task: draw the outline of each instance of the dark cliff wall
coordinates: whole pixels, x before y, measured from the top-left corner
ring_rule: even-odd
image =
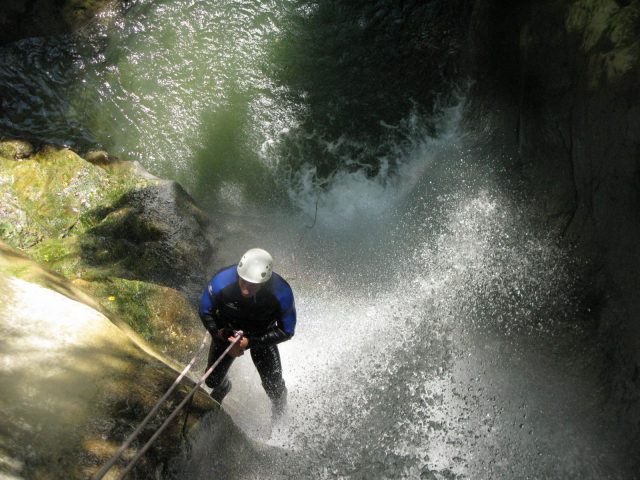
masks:
[[[600,339],[612,363],[612,392],[628,412],[634,432],[640,431],[640,1],[584,0],[510,2],[499,0],[478,0],[475,5],[469,40],[469,52],[474,84],[468,114],[469,123],[484,132],[488,122],[500,132],[492,139],[508,150],[509,170],[522,172],[533,196],[538,199],[545,224],[571,242],[578,242],[580,253],[591,260],[592,310],[597,317]]]

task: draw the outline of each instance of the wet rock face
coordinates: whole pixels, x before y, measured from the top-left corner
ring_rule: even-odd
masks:
[[[503,2],[495,0],[480,0],[476,2],[470,37],[473,74],[476,79],[468,114],[470,124],[480,124],[488,119],[502,126],[501,146],[510,152],[510,169],[522,172],[528,181],[532,193],[539,201],[545,226],[573,242],[578,242],[593,263],[594,309],[598,317],[599,331],[615,365],[614,392],[625,404],[628,411],[635,411],[631,424],[640,429],[640,303],[637,293],[640,265],[640,198],[638,192],[640,170],[640,3],[608,0],[577,0],[566,2]]]
[[[204,334],[192,297],[198,297],[212,250],[209,220],[178,184],[154,178],[136,164],[109,158],[104,152],[93,154],[91,163],[69,150],[49,146],[35,153],[29,144],[19,141],[0,141],[0,328],[4,344],[0,356],[1,410],[6,413],[2,426],[3,472],[15,478],[89,478],[106,462],[178,376],[170,359],[187,362],[193,355]],[[135,478],[152,478],[181,450],[183,415],[158,440],[132,473]],[[188,380],[179,388],[151,426],[143,432],[132,449],[140,448],[190,389]],[[197,392],[186,426],[191,426],[215,405],[205,391]],[[26,257],[25,253],[50,270],[45,270]],[[114,469],[122,471],[122,461]]]
[[[207,238],[209,219],[177,183],[137,174],[135,165],[125,162],[113,163],[104,168],[92,165],[69,150],[50,147],[18,162],[0,157],[2,164],[0,192],[5,200],[0,216],[4,239],[14,246],[31,251],[59,272],[93,278],[109,276],[150,281],[188,292],[195,286],[199,287],[212,252],[212,247]],[[68,265],[70,251],[79,254],[82,265]],[[14,154],[13,142],[1,142],[0,148]]]
[[[4,344],[0,352],[0,407],[4,415],[0,421],[2,432],[2,478],[85,479],[94,475],[142,420],[177,377],[177,372],[140,346],[136,340],[118,328],[101,313],[83,302],[91,300],[64,279],[46,271],[0,242],[0,330]],[[181,414],[158,439],[133,470],[132,478],[152,478],[180,453],[185,416]],[[156,418],[133,443],[128,455],[135,454],[193,386],[192,381],[183,381]],[[192,425],[217,406],[204,391],[198,391],[190,407],[187,427]],[[126,462],[120,460],[113,469],[111,478],[125,467]],[[16,275],[30,279],[18,279]]]
[[[91,212],[95,226],[89,230],[81,246],[81,254],[86,263],[95,266],[118,264],[119,276],[128,279],[138,279],[169,286],[189,294],[200,288],[213,248],[205,236],[210,221],[193,203],[181,186],[174,182],[163,182],[127,192],[112,205],[97,209]]]
[[[94,164],[86,161],[70,150],[49,147],[24,158],[29,150],[21,142],[9,141],[0,143],[0,239],[27,253],[42,264],[71,280],[96,297],[106,311],[122,319],[163,353],[183,362],[204,334],[194,306],[200,294],[213,251],[210,220],[177,183],[158,179],[145,172],[135,163],[112,160],[103,163],[104,155],[93,155]]]
[[[210,264],[213,248],[207,237],[211,226],[208,218],[193,202],[180,185],[174,182],[161,181],[125,193],[114,203],[91,211],[93,226],[81,237],[76,251],[83,265],[107,274],[83,283],[88,291],[102,299],[107,310],[128,319],[130,325],[164,353],[186,362],[204,332],[194,306],[199,299],[206,277],[206,267]]]

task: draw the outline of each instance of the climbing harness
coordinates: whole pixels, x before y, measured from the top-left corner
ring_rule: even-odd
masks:
[[[234,338],[226,349],[202,376],[188,394],[165,421],[156,431],[143,447],[142,447],[116,479],[122,480],[152,444],[186,404],[191,400],[197,390],[204,382],[236,343],[243,338],[243,331],[235,331]],[[133,433],[128,437],[115,454],[111,458],[91,480],[100,480],[109,471],[135,438],[137,437],[144,427],[157,412],[162,404],[167,400],[170,395],[193,365],[206,344],[209,334],[207,333],[203,339],[202,343],[197,353],[177,378],[169,389],[157,403]]]

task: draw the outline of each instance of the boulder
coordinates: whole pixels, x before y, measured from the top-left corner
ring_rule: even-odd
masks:
[[[124,320],[160,351],[183,362],[199,343],[204,332],[195,309],[195,304],[207,279],[206,270],[214,250],[210,242],[212,234],[210,220],[177,183],[159,179],[147,173],[137,163],[117,160],[105,163],[92,164],[68,149],[49,146],[20,161],[2,156],[16,142],[0,142],[0,239],[21,250],[46,267],[62,275],[95,297],[108,315]]]
[[[34,150],[32,145],[28,142],[21,140],[8,140],[0,143],[0,156],[11,159],[18,160],[25,158],[27,158],[32,155]]]

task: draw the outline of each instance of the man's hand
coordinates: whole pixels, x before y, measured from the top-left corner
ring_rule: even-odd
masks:
[[[232,357],[238,357],[244,354],[244,352],[248,345],[248,340],[246,337],[242,337],[239,341],[236,342],[230,350],[228,354]],[[228,340],[231,344],[236,338],[235,336],[228,336]]]
[[[223,340],[229,337],[233,338],[233,334],[234,334],[233,330],[230,328],[223,328],[216,331],[218,339]]]

